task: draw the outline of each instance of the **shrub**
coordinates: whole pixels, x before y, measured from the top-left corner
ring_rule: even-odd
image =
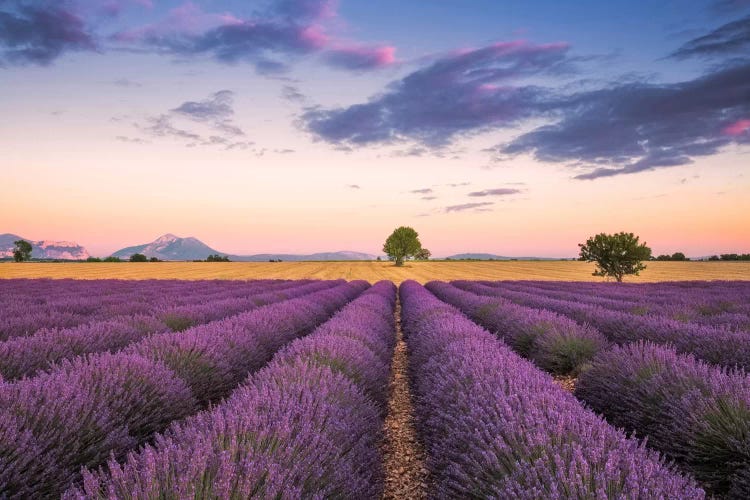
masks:
[[[591,368],[582,374],[577,383],[575,394],[597,411],[603,413],[612,424],[648,437],[649,444],[674,459],[716,494],[742,498],[750,496],[750,482],[747,473],[750,469],[750,450],[747,445],[750,434],[750,380],[744,372],[717,368],[700,361],[690,355],[679,355],[671,348],[646,342],[637,342],[601,353],[593,362]]]
[[[660,460],[659,456],[634,439],[630,439],[580,404],[573,396],[557,386],[551,378],[512,352],[493,336],[454,310],[453,316],[427,314],[432,308],[444,308],[438,299],[416,282],[406,281],[401,286],[403,325],[410,356],[409,367],[413,382],[417,428],[425,444],[427,466],[432,478],[430,498],[703,498],[704,492]]]

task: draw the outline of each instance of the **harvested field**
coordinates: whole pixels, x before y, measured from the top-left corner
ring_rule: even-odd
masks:
[[[434,280],[534,280],[603,281],[592,276],[593,265],[585,262],[569,261],[511,261],[455,262],[435,261],[431,262],[410,262],[399,269],[389,262],[301,262],[259,263],[241,262],[219,263],[170,262],[148,263],[0,263],[0,278],[65,278],[88,279],[293,279],[362,279],[373,283],[380,280],[390,280],[397,284],[409,278],[422,283]],[[648,282],[694,280],[750,280],[750,262],[650,262],[647,269],[636,277],[626,277],[626,282]]]

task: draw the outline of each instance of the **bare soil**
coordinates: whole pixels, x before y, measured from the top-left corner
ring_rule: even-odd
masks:
[[[384,499],[426,499],[427,479],[427,471],[424,466],[424,452],[416,434],[412,400],[409,388],[407,369],[407,352],[400,323],[400,304],[396,306],[397,341],[392,367],[388,411],[384,426],[384,439],[381,450],[384,460],[385,484]]]
[[[556,375],[554,378],[555,382],[567,391],[572,393],[575,389],[575,385],[578,378],[572,376]]]

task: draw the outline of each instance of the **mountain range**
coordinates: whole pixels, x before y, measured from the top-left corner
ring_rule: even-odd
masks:
[[[90,255],[86,249],[74,242],[45,240],[35,241],[31,240],[12,234],[7,233],[5,234],[0,234],[0,258],[13,258],[14,242],[22,239],[32,244],[32,257],[36,259],[69,260],[86,260]]]
[[[327,252],[308,254],[278,254],[270,253],[247,255],[232,255],[214,249],[194,237],[180,237],[168,233],[149,243],[126,247],[115,252],[111,255],[126,260],[133,254],[139,253],[165,261],[181,261],[204,260],[211,254],[226,255],[231,261],[244,262],[267,262],[272,260],[293,261],[341,261],[376,260],[377,256],[372,254],[349,251]],[[37,259],[68,260],[86,260],[90,255],[86,249],[75,242],[42,240],[34,241],[12,234],[0,234],[0,258],[11,258],[15,241],[24,239],[32,244],[32,258]],[[445,258],[455,260],[558,260],[549,258],[525,257],[516,258],[485,253],[460,253]]]
[[[369,254],[349,251],[329,252],[309,254],[270,254],[236,255],[228,254],[213,249],[194,237],[181,238],[172,234],[166,234],[149,243],[124,248],[111,255],[127,260],[133,253],[139,253],[162,260],[174,261],[201,260],[212,254],[226,255],[231,261],[254,262],[266,262],[270,260],[295,261],[323,261],[346,260],[375,260],[377,256]]]

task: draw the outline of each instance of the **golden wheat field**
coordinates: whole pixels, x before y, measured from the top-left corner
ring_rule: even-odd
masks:
[[[434,261],[430,262],[410,262],[399,268],[388,262],[293,262],[261,263],[231,262],[227,263],[177,262],[142,263],[0,263],[0,278],[146,279],[306,279],[361,279],[369,281],[390,280],[396,283],[411,279],[424,283],[431,280],[469,279],[474,280],[538,280],[599,281],[603,280],[592,276],[593,264],[575,261],[508,261],[458,262]],[[650,262],[640,276],[625,278],[626,282],[643,282],[697,280],[750,280],[750,262]]]

